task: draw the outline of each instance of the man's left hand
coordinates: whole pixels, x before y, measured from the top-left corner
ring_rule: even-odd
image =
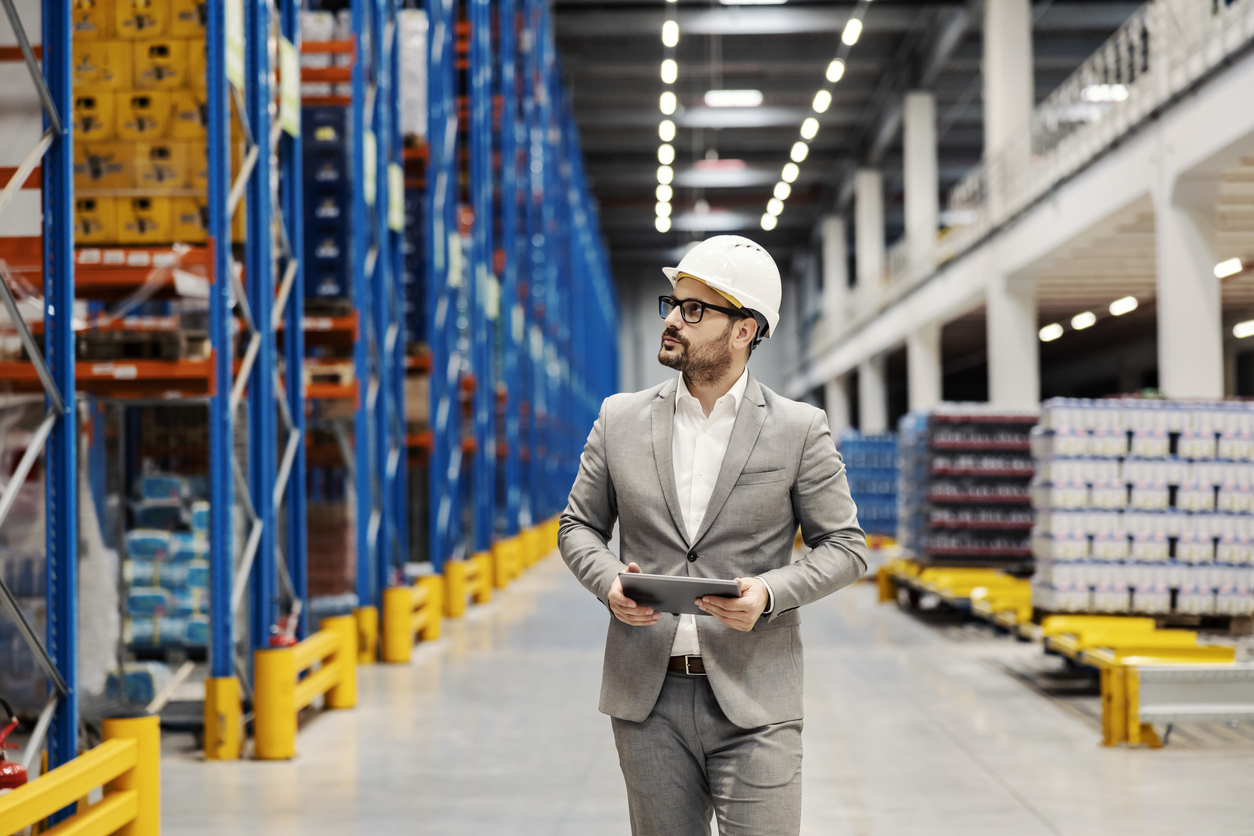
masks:
[[[741,598],[726,598],[714,596],[707,596],[696,600],[697,606],[703,611],[712,615],[725,625],[733,629],[744,632],[752,630],[758,619],[768,604],[769,598],[765,583],[759,578],[748,579],[736,578],[741,590]]]

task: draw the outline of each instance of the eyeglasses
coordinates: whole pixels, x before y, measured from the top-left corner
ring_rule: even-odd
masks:
[[[723,313],[732,318],[741,319],[749,316],[743,310],[713,305],[692,299],[681,300],[670,296],[659,296],[659,316],[665,320],[677,306],[680,310],[682,319],[689,324],[697,324],[701,322],[704,313],[707,309]]]

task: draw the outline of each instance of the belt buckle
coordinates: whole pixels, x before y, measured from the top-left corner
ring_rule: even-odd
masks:
[[[703,657],[686,655],[684,656],[685,674],[691,676],[705,676],[705,672],[694,672],[691,668],[691,664],[693,659],[699,660]]]

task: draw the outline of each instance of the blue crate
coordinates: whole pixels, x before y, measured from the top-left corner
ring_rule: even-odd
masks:
[[[305,155],[326,149],[341,149],[347,154],[350,142],[349,117],[349,110],[348,106],[330,105],[312,105],[302,107],[301,122],[301,138]]]
[[[306,273],[306,299],[341,299],[350,297],[350,293],[347,268],[343,265],[333,265],[329,266],[315,266]]]

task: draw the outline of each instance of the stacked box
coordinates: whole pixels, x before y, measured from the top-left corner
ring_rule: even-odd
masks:
[[[897,455],[897,437],[894,433],[866,434],[848,428],[840,434],[837,445],[845,464],[850,493],[858,510],[858,520],[866,534],[897,536],[897,489],[899,473]]]
[[[426,285],[423,280],[426,264],[425,232],[426,228],[426,190],[419,188],[406,188],[404,195],[405,228],[401,244],[404,262],[405,317],[408,343],[426,343]]]
[[[302,107],[303,168],[305,177],[304,236],[304,254],[306,298],[312,300],[349,300],[351,296],[351,237],[352,233],[351,146],[348,106],[318,105]]]
[[[1254,615],[1254,404],[1235,402],[1197,402],[1055,399],[1045,403],[1040,427],[1032,433],[1037,472],[1033,485],[1033,503],[1038,515],[1032,545],[1038,563],[1033,588],[1033,605],[1048,611],[1213,615]]]

